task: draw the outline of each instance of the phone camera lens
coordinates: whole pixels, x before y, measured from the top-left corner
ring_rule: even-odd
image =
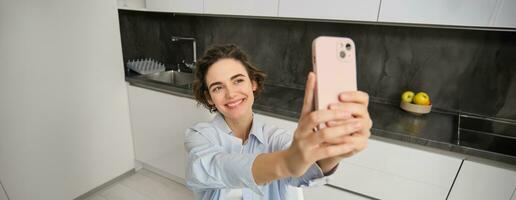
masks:
[[[345,51],[340,51],[339,55],[341,58],[345,58],[346,56],[346,55]]]
[[[351,44],[347,43],[346,45],[346,49],[349,50],[351,50]]]

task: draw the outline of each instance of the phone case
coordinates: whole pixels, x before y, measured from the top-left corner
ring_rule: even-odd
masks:
[[[327,109],[329,104],[339,102],[338,97],[339,94],[345,91],[357,91],[356,62],[355,45],[352,39],[341,37],[334,37],[320,36],[315,39],[312,44],[313,64],[313,70],[316,75],[316,85],[314,93],[315,106],[317,110],[322,109]],[[323,128],[323,124],[318,128]]]

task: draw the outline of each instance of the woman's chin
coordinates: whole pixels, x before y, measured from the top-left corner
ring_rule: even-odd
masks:
[[[248,104],[248,102],[243,102],[243,103],[239,105],[234,107],[230,107],[226,106],[225,105],[224,110],[222,113],[226,118],[238,119],[244,117],[250,113],[251,113],[251,108]]]
[[[237,108],[239,109],[226,109],[225,112],[221,113],[227,118],[238,119],[243,117],[249,112],[245,111],[248,109]]]

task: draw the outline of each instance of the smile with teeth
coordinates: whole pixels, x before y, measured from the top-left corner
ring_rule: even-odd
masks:
[[[232,108],[233,108],[241,104],[245,99],[244,97],[243,99],[242,99],[235,101],[225,104],[227,107]]]

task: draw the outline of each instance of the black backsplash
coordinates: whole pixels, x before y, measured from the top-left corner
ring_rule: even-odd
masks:
[[[302,89],[306,80],[306,75],[311,69],[311,41],[319,35],[351,37],[357,45],[358,89],[368,92],[373,100],[396,104],[399,100],[400,93],[406,90],[425,91],[431,96],[434,108],[454,112],[464,112],[487,116],[516,120],[516,32],[507,32],[390,26],[340,23],[218,17],[179,15],[168,13],[157,13],[119,10],[119,16],[124,60],[142,58],[154,58],[164,63],[170,68],[177,68],[176,64],[182,60],[191,61],[191,43],[187,42],[171,43],[171,35],[197,38],[197,53],[200,57],[207,47],[216,44],[233,43],[238,45],[250,55],[254,63],[268,74],[267,83]]]

